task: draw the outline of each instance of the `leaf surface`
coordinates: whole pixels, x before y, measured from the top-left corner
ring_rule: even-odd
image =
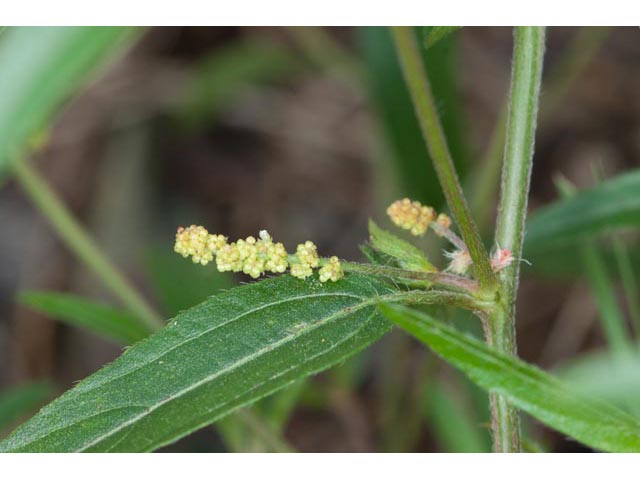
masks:
[[[315,279],[302,281],[289,276],[282,276],[239,287],[211,298],[177,316],[164,329],[130,348],[117,360],[91,376],[45,408],[0,445],[0,451],[68,452],[75,451],[150,451],[167,444],[301,378],[330,367],[372,343],[388,331],[390,324],[379,313],[376,306],[379,296],[390,293],[390,288],[373,278],[350,274],[340,282],[323,284]]]
[[[556,378],[522,361],[490,350],[484,343],[464,335],[423,313],[400,306],[384,305],[380,308],[387,317],[429,347],[445,360],[464,372],[470,379],[485,390],[502,395],[519,408],[551,427],[591,447],[605,451],[628,452],[640,452],[640,424],[638,420],[610,404],[585,398],[570,389]]]

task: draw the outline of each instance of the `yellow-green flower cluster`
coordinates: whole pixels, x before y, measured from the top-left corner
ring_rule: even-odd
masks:
[[[387,212],[394,224],[406,230],[409,230],[412,235],[421,236],[426,232],[430,224],[436,217],[435,211],[432,207],[424,206],[419,201],[411,201],[408,197],[393,203],[388,207]]]
[[[266,272],[277,273],[284,273],[289,267],[291,275],[300,279],[304,279],[312,275],[314,268],[320,267],[320,261],[315,244],[309,241],[297,246],[296,254],[290,256],[282,243],[274,243],[272,238],[266,230],[261,231],[258,239],[252,236],[227,244],[227,238],[221,235],[213,235],[201,226],[193,225],[185,229],[181,227],[177,231],[174,250],[185,258],[191,256],[194,263],[207,264],[215,258],[217,269],[222,272],[229,271],[244,273],[256,279]],[[337,257],[331,257],[319,272],[321,281],[325,282],[329,280],[335,282],[344,276],[340,262]]]
[[[192,225],[187,228],[180,227],[177,232],[174,251],[185,258],[191,255],[193,263],[198,263],[206,265],[213,260],[213,256],[226,244],[226,237],[219,235],[211,235],[204,227]]]
[[[344,274],[339,259],[335,256],[331,256],[325,265],[320,268],[319,273],[319,277],[321,282],[325,282],[329,280],[335,282],[340,279],[344,277]]]
[[[216,257],[216,261],[217,269],[222,272],[227,271],[239,272],[241,271],[253,278],[257,278],[266,272],[279,273],[285,272],[288,266],[287,253],[282,243],[274,243],[271,237],[266,230],[260,232],[260,239],[250,236],[245,239],[240,239],[235,242],[227,244],[220,249]]]

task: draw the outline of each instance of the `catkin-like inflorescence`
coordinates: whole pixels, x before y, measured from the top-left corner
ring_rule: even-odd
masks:
[[[281,242],[274,243],[272,238],[266,230],[260,231],[258,240],[252,236],[228,244],[226,236],[209,234],[203,227],[193,225],[185,229],[181,227],[177,231],[174,250],[185,258],[191,256],[194,263],[205,265],[213,260],[214,255],[217,269],[222,272],[231,271],[244,273],[255,279],[268,272],[275,273],[284,273],[289,267],[291,275],[301,279],[305,279],[313,274],[313,269],[320,267],[320,261],[315,244],[309,240],[297,246],[296,254],[290,256]],[[330,280],[335,282],[344,276],[338,257],[332,257],[320,271],[320,281],[325,282]]]
[[[407,198],[392,203],[387,209],[387,213],[395,225],[410,231],[411,235],[422,236],[426,232],[430,224],[435,218],[435,211],[432,207],[424,206],[419,201],[412,201]]]

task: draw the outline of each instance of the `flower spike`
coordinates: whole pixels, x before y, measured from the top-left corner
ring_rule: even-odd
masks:
[[[321,261],[318,255],[317,248],[313,242],[307,241],[297,246],[296,254],[290,256],[282,243],[274,243],[270,234],[265,230],[260,231],[257,239],[252,236],[227,244],[227,237],[220,235],[211,235],[204,227],[193,225],[187,228],[180,227],[177,232],[174,250],[185,258],[190,256],[193,262],[206,265],[215,258],[216,268],[221,272],[231,271],[236,272],[242,272],[256,279],[267,272],[276,273],[284,273],[289,267],[291,275],[304,280],[313,274],[313,270],[321,266]],[[344,276],[340,262],[337,257],[332,257],[328,260],[323,260],[319,273],[321,282],[331,281],[336,282]]]

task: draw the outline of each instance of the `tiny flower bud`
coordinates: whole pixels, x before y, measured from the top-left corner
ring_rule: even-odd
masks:
[[[450,229],[452,223],[451,218],[447,215],[443,213],[440,213],[437,218],[436,223],[441,227],[444,229]]]
[[[313,272],[312,268],[308,265],[303,263],[295,263],[290,265],[290,271],[291,275],[297,278],[301,279],[305,279],[310,276],[311,276]]]
[[[339,260],[337,256],[332,256],[324,266],[320,268],[319,273],[319,277],[321,282],[325,282],[329,280],[335,282],[344,277],[344,274]]]
[[[308,265],[309,267],[316,268],[319,264],[319,259],[317,251],[317,248],[314,243],[310,241],[306,241],[304,244],[300,244],[297,246],[296,255],[300,263]]]

